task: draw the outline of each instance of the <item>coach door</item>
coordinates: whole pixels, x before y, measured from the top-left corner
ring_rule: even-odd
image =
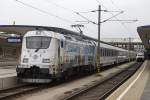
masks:
[[[60,66],[61,65],[62,66],[64,62],[63,63],[64,59],[64,40],[57,40],[59,41],[58,52],[58,65]]]

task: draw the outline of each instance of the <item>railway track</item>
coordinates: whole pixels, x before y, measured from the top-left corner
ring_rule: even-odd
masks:
[[[139,67],[143,64],[140,62],[136,63],[135,63],[121,72],[120,72],[117,74],[103,81],[101,81],[94,83],[95,84],[90,86],[86,88],[85,87],[82,91],[82,89],[77,92],[72,93],[61,99],[62,100],[103,100],[107,97],[122,84],[135,73],[138,68],[141,68]]]
[[[0,100],[11,100],[9,99],[16,97],[14,96],[19,97],[21,95],[27,94],[39,91],[43,89],[49,88],[53,86],[59,85],[61,83],[59,83],[53,82],[55,83],[47,84],[42,84],[44,85],[38,84],[39,85],[35,84],[30,84],[22,86],[15,88],[5,90],[1,90],[0,93]],[[67,97],[68,98],[62,99],[65,100],[76,100],[75,96],[76,98],[76,96],[79,97],[82,95],[80,94],[88,93],[88,91],[91,92],[88,90],[95,89],[93,88],[97,86],[101,83],[96,83],[95,86],[93,86],[84,90],[81,91],[77,93]],[[105,90],[105,94],[103,94],[103,97],[105,97],[109,94]],[[139,63],[131,66],[136,66],[136,65],[140,66],[141,64]],[[131,70],[133,69],[126,69],[126,71]],[[103,91],[104,89],[99,86],[99,89],[100,87]],[[96,99],[90,99],[91,100],[98,100]],[[90,100],[86,98],[84,99],[86,100]],[[83,98],[78,100],[84,100]],[[116,84],[115,82],[112,83]],[[138,69],[138,68],[139,67],[135,68]],[[114,78],[113,76],[112,79]],[[104,81],[103,83],[105,83]],[[100,89],[99,91],[101,91]]]
[[[33,84],[29,84],[27,85],[26,85],[14,88],[5,90],[1,90],[0,93],[0,100],[10,100],[10,98],[16,96],[21,95],[26,93],[30,93],[36,91],[36,92],[42,89],[44,89],[48,87],[48,85],[42,85],[38,84],[38,85]]]

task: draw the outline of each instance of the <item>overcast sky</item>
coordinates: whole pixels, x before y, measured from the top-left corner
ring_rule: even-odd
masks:
[[[23,2],[21,3],[14,0],[1,0],[0,3],[0,24],[3,25],[13,24],[13,21],[15,21],[17,26],[18,25],[36,25],[51,26],[65,28],[76,31],[76,30],[70,27],[71,24],[78,24],[80,23],[75,21],[87,21],[73,12],[85,12],[93,10],[97,10],[98,8],[99,3],[95,0],[17,0]],[[149,25],[150,23],[150,14],[148,10],[150,9],[150,0],[99,0],[99,2],[103,5],[102,8],[104,11],[107,7],[107,10],[111,11],[115,11],[122,10],[125,12],[117,17],[117,19],[126,20],[133,20],[138,19],[138,22],[131,23],[125,22],[119,22],[115,21],[115,22],[110,21],[103,23],[102,22],[101,31],[101,37],[105,38],[108,37],[108,38],[115,37],[138,37],[138,34],[136,30],[138,25],[139,26],[144,25]],[[83,28],[84,34],[97,38],[97,26],[91,23],[87,24],[88,23],[82,23],[86,26]],[[91,20],[97,22],[97,12],[93,13],[79,13]],[[102,12],[102,20],[104,20],[112,16],[110,13]],[[23,3],[27,4],[33,7],[37,8],[42,11],[39,11],[33,8],[24,5],[22,4]],[[118,14],[115,12],[113,12],[113,14]],[[116,20],[115,17],[114,20]]]

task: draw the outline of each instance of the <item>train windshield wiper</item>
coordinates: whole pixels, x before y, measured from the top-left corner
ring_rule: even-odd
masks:
[[[42,49],[40,47],[36,49],[35,52],[38,52],[40,50],[38,49]]]
[[[37,52],[38,52],[40,48],[41,50],[42,46],[42,40],[40,44],[40,46],[34,51]]]

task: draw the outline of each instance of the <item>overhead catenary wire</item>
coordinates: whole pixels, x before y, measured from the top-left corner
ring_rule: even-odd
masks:
[[[65,10],[70,11],[73,13],[74,13],[78,15],[84,19],[88,21],[89,24],[89,22],[93,24],[97,25],[99,24],[95,22],[86,17],[79,13],[84,13],[97,12],[99,10],[94,10],[82,12],[77,12],[73,10],[59,5],[50,1],[45,0],[45,1],[54,5]],[[108,19],[110,19],[120,14],[121,13],[123,13],[123,11],[113,11],[103,10],[101,11],[108,12],[120,12],[118,14],[114,15],[110,18]],[[103,21],[102,22],[102,23],[106,21],[107,19]],[[105,8],[106,8],[106,7],[105,6]]]
[[[86,17],[79,13],[85,13],[96,12],[99,10],[94,10],[82,12],[77,12],[73,10],[59,5],[50,1],[45,0],[45,1],[54,5],[58,7],[68,11],[74,13],[78,15],[84,19],[89,23],[91,23],[95,25],[97,25],[99,24],[95,22]],[[112,16],[113,17],[111,17],[107,19],[102,21],[101,23],[103,23],[107,21],[107,20],[112,18],[115,17],[119,22],[119,18],[118,20],[116,16],[124,12],[122,11],[108,11],[106,7],[103,5],[102,6],[107,10],[101,10],[105,12],[110,12]],[[123,27],[127,30],[128,30],[124,24],[120,22]],[[111,12],[119,12],[119,13],[115,15]],[[100,2],[98,0],[97,1],[100,5]],[[120,10],[120,9],[119,8],[119,10]]]
[[[85,24],[90,23],[91,23],[97,26],[99,24],[95,22],[86,17],[79,13],[84,13],[97,12],[99,10],[94,10],[82,12],[77,12],[71,9],[64,7],[52,2],[53,1],[49,1],[45,0],[46,2],[54,5],[58,7],[73,13],[76,14],[86,20],[86,21],[83,21],[86,22],[87,20],[87,23]],[[86,29],[90,31],[91,32],[93,31],[91,29],[86,27]],[[103,10],[105,12],[109,12],[107,10]],[[113,12],[119,12],[117,11],[110,11]],[[80,22],[79,20],[78,22]],[[82,21],[81,20],[81,22],[82,22]]]
[[[114,6],[116,8],[119,10],[122,10],[113,2],[115,1],[111,0],[110,1]]]
[[[115,1],[111,0],[110,1],[115,8],[119,10],[122,10],[113,2]],[[127,30],[129,31],[129,29],[123,24],[125,23],[122,23]],[[135,22],[139,20],[136,19],[134,20],[130,20]],[[130,22],[124,22],[127,23],[133,23],[128,20]],[[131,33],[132,33],[132,32],[131,31]]]
[[[127,27],[121,22],[119,20],[117,17],[115,17],[116,21],[121,24],[128,33],[129,33],[129,31]],[[99,0],[95,0],[101,5],[107,10],[107,8],[102,4],[101,4]],[[111,12],[108,12],[113,16],[115,15]]]
[[[76,24],[71,21],[62,17],[58,16],[54,14],[41,9],[31,5],[32,4],[28,4],[23,2],[19,0],[15,0],[25,6],[29,7],[43,13],[54,17],[61,20],[66,22],[70,24]],[[87,18],[83,16],[77,12],[76,12],[72,10],[58,5],[54,3],[53,3],[55,6],[60,7],[64,9],[74,13],[87,20],[90,22],[95,23],[91,21]]]
[[[68,8],[62,6],[57,4],[49,0],[47,1],[47,0],[44,0],[45,1],[48,3],[52,4],[52,5],[55,5],[55,6],[63,9],[69,11],[69,12],[73,12],[74,13],[75,11],[73,11],[72,9],[68,9]],[[43,0],[42,0],[43,1]]]
[[[50,1],[45,0],[45,1],[54,5],[58,7],[73,13],[81,17],[91,23],[96,24],[98,24],[88,18],[84,16],[81,14],[79,13],[81,12],[77,12],[73,10],[59,5]]]
[[[102,21],[101,23],[103,23],[119,15],[124,12],[122,11],[118,13],[119,14],[114,15],[111,17],[107,19]],[[118,19],[118,21],[119,21],[119,20]]]
[[[91,23],[97,25],[98,25],[98,24],[86,17],[81,14],[79,13],[81,12],[77,12],[69,8],[67,8],[63,6],[57,4],[53,2],[48,0],[44,0],[45,1],[50,4],[55,5],[55,6],[65,10],[74,14],[78,15],[79,16],[87,21],[87,23]],[[91,31],[91,29],[86,27],[87,30]],[[80,21],[75,21],[78,22]],[[84,20],[84,22],[85,22],[85,21]],[[43,0],[42,0],[42,1],[43,1]]]
[[[23,2],[19,0],[16,0],[17,2],[23,5],[31,8],[43,13],[54,17],[65,22],[73,24],[73,22],[67,19],[61,17],[54,14],[41,9],[31,5]]]

